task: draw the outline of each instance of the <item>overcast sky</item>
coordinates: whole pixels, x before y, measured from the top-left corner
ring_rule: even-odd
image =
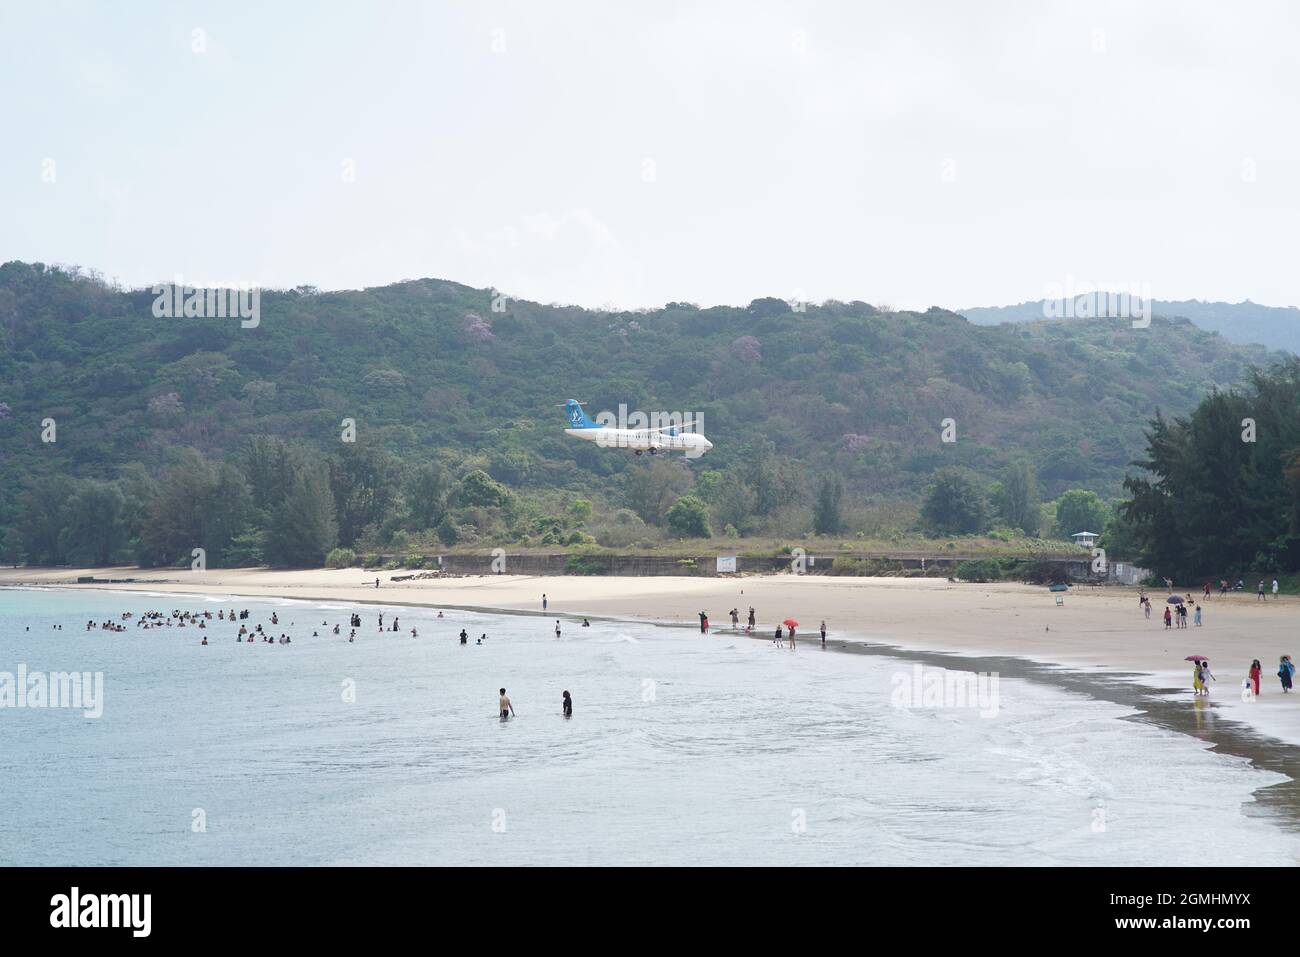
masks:
[[[5,90],[0,157],[0,258],[82,265],[132,286],[172,278],[341,289],[436,276],[544,302],[643,307],[675,300],[743,304],[758,296],[857,299],[900,307],[997,305],[1042,297],[1050,282],[1148,283],[1155,299],[1206,298],[1300,305],[1297,210],[1300,198],[1300,15],[1285,3],[921,2],[872,3],[474,2],[452,3],[71,3],[0,0],[0,89]]]

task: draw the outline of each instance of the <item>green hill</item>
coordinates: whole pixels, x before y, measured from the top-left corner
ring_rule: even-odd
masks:
[[[744,534],[782,533],[781,518],[806,527],[822,478],[840,476],[845,510],[875,507],[885,514],[908,514],[939,467],[962,466],[989,482],[1016,459],[1029,458],[1045,498],[1076,487],[1115,499],[1153,413],[1186,414],[1208,391],[1240,382],[1249,367],[1274,358],[1262,347],[1233,344],[1184,320],[1157,320],[1145,330],[1116,319],[978,326],[951,312],[884,313],[863,302],[829,302],[799,310],[769,297],[740,308],[671,303],[656,311],[608,312],[511,300],[495,312],[491,292],[432,278],[359,291],[321,293],[308,288],[262,293],[259,326],[242,329],[237,319],[154,318],[152,290],[118,290],[87,276],[39,264],[13,262],[0,266],[0,468],[10,525],[19,525],[17,496],[54,478],[152,483],[195,451],[211,464],[236,463],[251,486],[245,451],[254,436],[274,436],[296,445],[324,476],[328,458],[361,448],[399,473],[433,462],[454,482],[479,468],[531,505],[494,527],[494,535],[524,535],[543,518],[581,497],[596,505],[585,525],[616,524],[621,507],[658,527],[675,500],[690,491],[708,505],[715,531],[728,523]],[[559,404],[571,396],[589,403],[588,410],[698,413],[715,449],[702,459],[672,466],[568,438]],[[379,510],[356,519],[342,541],[425,531]],[[396,509],[414,494],[395,477],[382,507]],[[344,418],[356,422],[357,447],[339,442]],[[253,487],[254,506],[266,517],[276,504]],[[956,442],[940,441],[941,422],[955,419]],[[41,442],[44,419],[56,420],[57,441]],[[582,528],[585,520],[566,515],[563,529]],[[328,472],[337,499],[341,478]]]

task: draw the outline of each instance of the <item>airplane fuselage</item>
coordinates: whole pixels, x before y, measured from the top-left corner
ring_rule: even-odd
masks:
[[[670,434],[662,430],[650,429],[623,429],[603,427],[590,428],[565,428],[566,434],[594,442],[602,447],[631,449],[639,454],[645,450],[654,454],[660,451],[680,451],[690,458],[700,457],[713,446],[704,436],[697,433],[685,432]]]

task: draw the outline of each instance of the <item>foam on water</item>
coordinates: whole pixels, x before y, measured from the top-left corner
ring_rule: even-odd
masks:
[[[890,703],[893,678],[912,669],[909,661],[822,651],[809,639],[793,653],[756,640],[615,622],[563,622],[563,640],[555,640],[553,617],[515,617],[358,605],[364,625],[348,644],[347,605],[225,599],[223,606],[253,609],[249,623],[294,636],[290,646],[234,642],[237,625],[87,633],[83,625],[132,610],[211,607],[202,599],[115,593],[8,591],[0,593],[0,669],[103,671],[105,715],[89,721],[75,711],[0,708],[0,864],[1176,864],[1295,863],[1298,840],[1250,810],[1253,791],[1282,779],[1183,735],[1123,719],[1131,711],[1028,681],[1001,679],[998,716],[984,719],[973,709],[896,708]],[[506,686],[519,716],[503,724],[496,716],[496,690]],[[400,616],[400,632],[377,633],[375,615]],[[574,719],[559,715],[564,689],[574,694]],[[206,817],[206,833],[191,829],[197,808]]]

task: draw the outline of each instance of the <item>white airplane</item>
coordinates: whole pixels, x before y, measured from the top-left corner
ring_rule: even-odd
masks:
[[[683,451],[687,458],[698,458],[714,446],[700,433],[683,431],[675,426],[639,429],[627,429],[604,426],[592,421],[582,408],[583,404],[571,399],[564,404],[570,427],[565,429],[566,434],[595,442],[602,447],[633,449],[638,456],[647,451],[653,455],[661,451]]]

